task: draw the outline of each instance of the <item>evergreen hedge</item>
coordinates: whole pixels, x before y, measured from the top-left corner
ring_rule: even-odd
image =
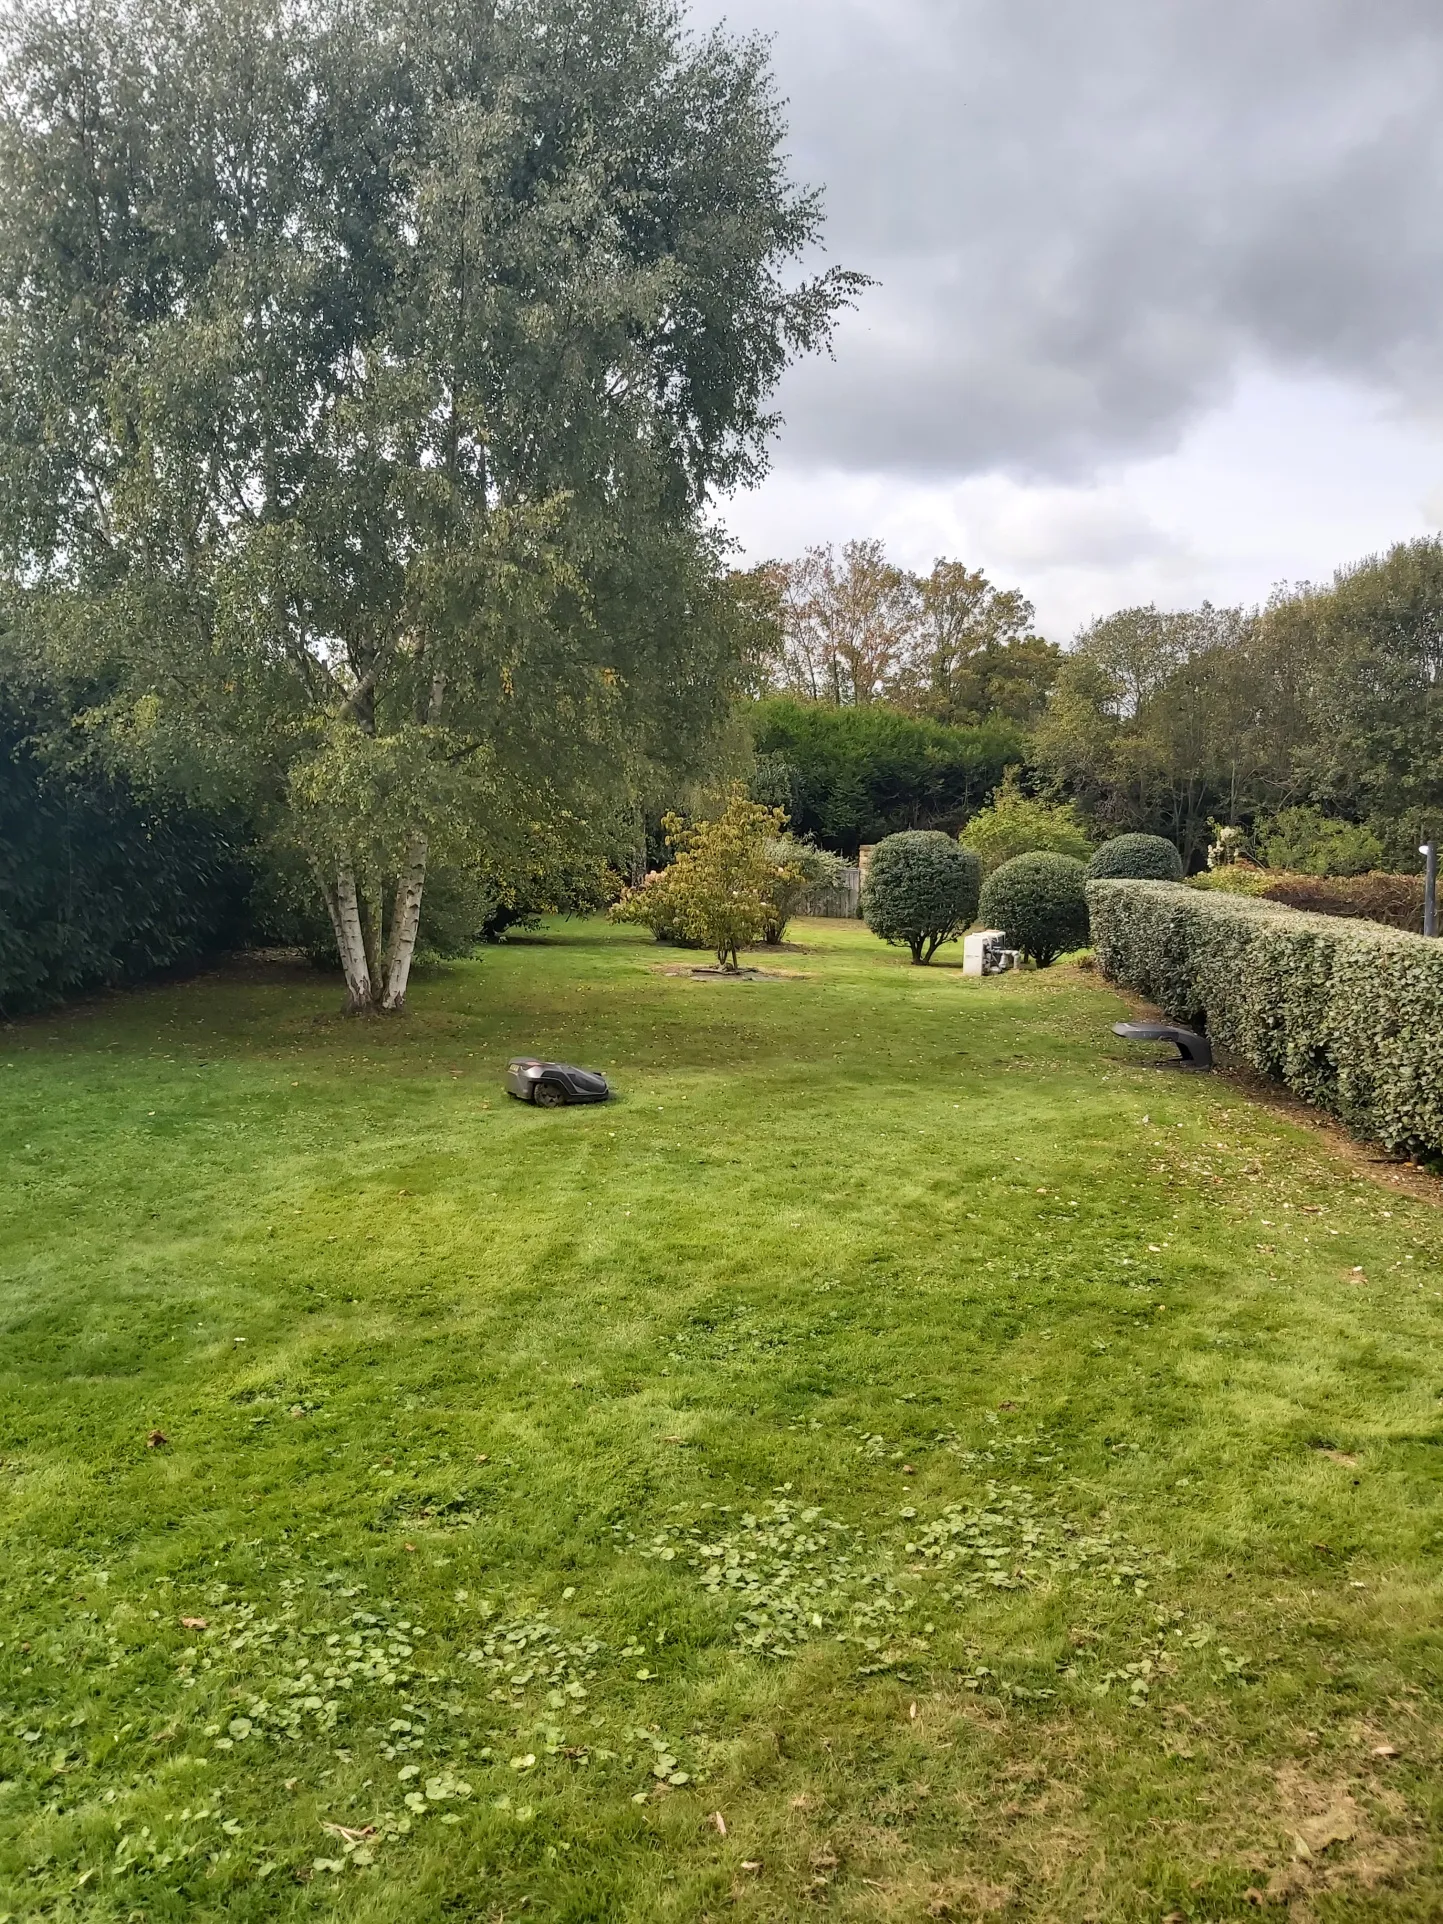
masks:
[[[997,717],[971,726],[954,726],[911,716],[880,701],[847,708],[770,696],[748,711],[758,762],[755,798],[786,809],[793,834],[813,837],[824,846],[854,854],[860,844],[875,844],[893,833],[915,829],[958,830],[1000,784],[1007,768],[1025,760],[1025,738],[1017,724]]]
[[[243,938],[247,875],[242,847],[231,825],[177,804],[158,805],[136,795],[119,779],[89,767],[65,769],[52,766],[31,745],[36,716],[28,691],[0,679],[0,1019],[35,1010],[89,989],[131,981],[186,964]]]
[[[1211,893],[1166,882],[1092,881],[1087,890],[1098,965],[1108,978],[1143,995],[1178,1021],[1205,1027],[1211,1039],[1299,1096],[1394,1150],[1436,1152],[1443,1148],[1443,942],[1372,924],[1296,911],[1262,898]]]

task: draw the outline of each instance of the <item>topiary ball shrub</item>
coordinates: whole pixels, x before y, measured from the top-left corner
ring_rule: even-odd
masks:
[[[1108,840],[1093,855],[1087,865],[1086,873],[1089,880],[1118,879],[1180,881],[1183,876],[1183,863],[1174,843],[1163,837],[1144,833],[1127,833]]]
[[[954,939],[971,924],[977,912],[982,870],[978,856],[940,831],[907,831],[884,838],[874,849],[862,898],[862,913],[870,929],[885,941],[908,946],[913,964],[929,963],[942,943]]]
[[[1016,857],[996,869],[981,889],[980,914],[984,924],[1004,930],[1008,946],[1022,951],[1040,967],[1048,967],[1059,954],[1085,946],[1089,938],[1089,916],[1084,887],[1087,871],[1081,860],[1060,854],[1037,852]]]

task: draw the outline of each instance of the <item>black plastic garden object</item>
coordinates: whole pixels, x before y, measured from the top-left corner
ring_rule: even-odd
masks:
[[[1176,1064],[1169,1063],[1161,1066],[1173,1066],[1202,1071],[1210,1070],[1214,1065],[1210,1043],[1205,1035],[1180,1025],[1142,1022],[1142,1023],[1115,1023],[1113,1033],[1126,1040],[1144,1042],[1171,1042],[1179,1049],[1179,1058]]]

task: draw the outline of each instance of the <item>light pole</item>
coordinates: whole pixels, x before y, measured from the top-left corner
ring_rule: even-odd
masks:
[[[1424,932],[1424,936],[1437,937],[1437,892],[1438,846],[1436,839],[1431,838],[1420,847],[1418,852],[1425,857]]]

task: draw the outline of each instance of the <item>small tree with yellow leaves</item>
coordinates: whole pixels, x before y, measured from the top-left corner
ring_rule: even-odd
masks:
[[[755,943],[770,921],[775,920],[778,894],[795,888],[801,878],[796,863],[778,857],[776,842],[786,822],[784,811],[751,801],[742,785],[734,784],[724,812],[716,819],[687,826],[675,815],[666,816],[663,825],[675,857],[665,873],[667,899],[685,932],[714,951],[723,970],[736,972],[738,951]]]

